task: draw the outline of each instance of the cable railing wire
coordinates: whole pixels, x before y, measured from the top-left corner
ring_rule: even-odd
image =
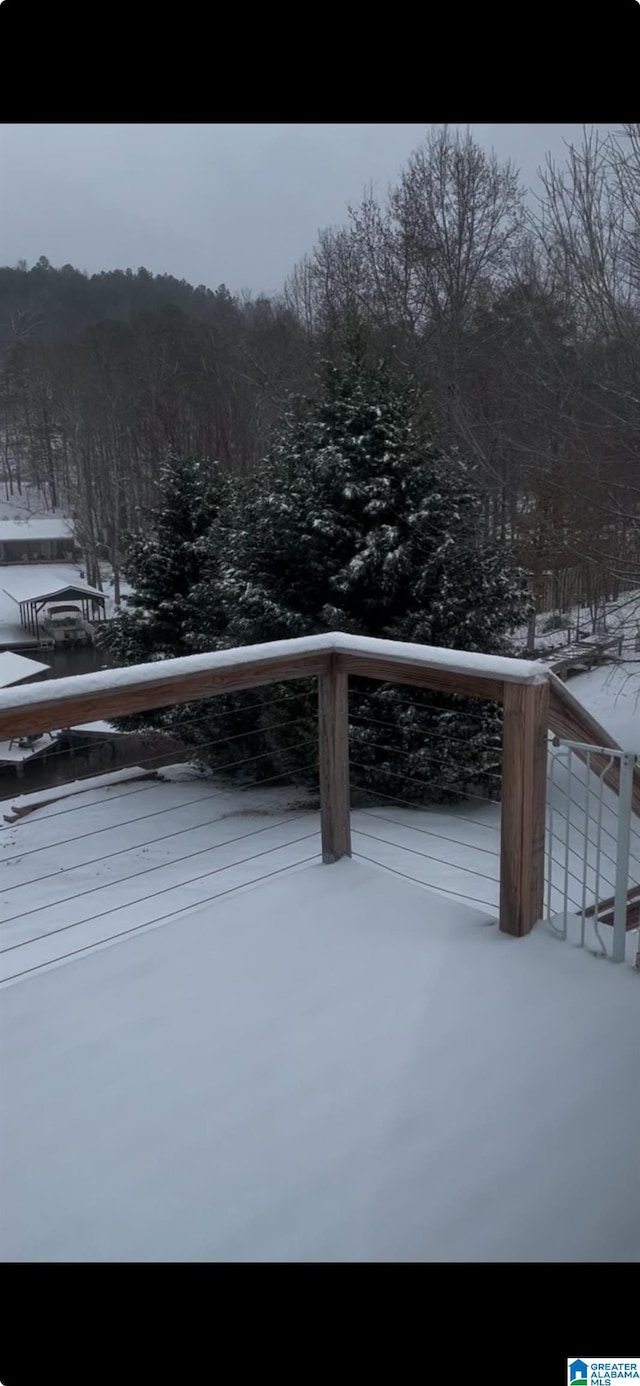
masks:
[[[70,872],[82,869],[125,854],[144,850],[148,847],[165,841],[169,841],[186,833],[194,833],[223,821],[219,816],[181,828],[172,830],[154,838],[144,840],[138,844],[131,844],[100,856],[79,862],[74,866],[63,869],[66,877]],[[42,882],[60,876],[60,869],[41,876],[3,886],[1,892],[3,896],[14,890],[18,890],[30,885]],[[142,815],[135,819],[127,821],[131,824],[144,821],[153,815]],[[23,855],[32,855],[40,851],[46,852],[48,848],[46,844],[39,849],[34,849]],[[212,790],[210,798],[225,797],[225,792]],[[4,864],[7,865],[17,859],[13,857],[4,857]],[[75,838],[65,839],[62,845],[79,840]],[[258,781],[249,787],[259,788],[262,782]],[[254,831],[267,831],[269,826],[276,826],[272,824],[264,828]],[[294,820],[287,818],[278,821],[282,823]],[[199,800],[190,802],[203,802]]]
[[[566,825],[568,823],[570,828],[575,830],[577,834],[585,836],[588,842],[595,846],[598,835],[594,837],[589,836],[587,831],[583,833],[581,824],[574,819],[570,815],[563,814],[561,810],[556,810],[557,814]],[[617,861],[600,845],[598,848],[599,856],[603,857],[615,867]],[[598,829],[598,821],[590,815],[589,821],[594,823]],[[553,836],[560,840],[559,834],[554,833]],[[602,828],[602,831],[612,836],[606,829]],[[547,822],[547,831],[550,832],[550,826]]]
[[[175,883],[154,891],[134,902],[127,901],[111,907],[87,918],[62,925],[26,940],[12,944],[0,950],[0,956],[12,952],[29,945],[96,921],[120,910],[131,908],[132,902],[138,907],[165,894],[191,886],[196,882],[238,867],[276,851],[281,851],[318,835],[317,829],[284,843],[280,843],[238,861],[201,873],[185,882]],[[198,908],[200,902],[192,902],[188,908]]]
[[[481,879],[489,880],[494,886],[498,883],[494,875],[488,875],[480,871],[457,862],[446,862],[440,857],[436,857],[429,853],[404,844],[400,850],[407,852],[422,858],[437,862],[443,865],[452,867],[456,871],[462,871]],[[397,850],[399,844],[390,842],[386,839],[381,838],[365,830],[356,828],[353,832],[369,839]],[[458,846],[465,847],[461,842]]]
[[[440,764],[442,757],[438,755],[431,755],[421,750],[417,753],[413,751],[404,751],[375,742],[375,750],[389,753],[403,759],[411,759],[418,754],[421,760],[426,760],[431,763]],[[476,777],[480,775],[485,775],[502,783],[501,773],[480,767],[472,768],[468,766],[461,766],[462,771],[468,771],[471,777]],[[411,778],[401,774],[402,778]]]
[[[583,878],[567,867],[565,857],[553,856],[550,850],[547,855],[547,859],[551,867],[556,866],[575,882],[581,888],[583,884]],[[555,833],[551,835],[552,840],[561,842],[564,847],[564,841],[559,835]],[[577,858],[581,854],[576,850],[571,850],[570,854]],[[590,865],[589,869],[596,877],[596,868]],[[577,909],[579,906],[576,901]]]
[[[387,822],[403,830],[407,829],[439,840],[450,842],[456,845],[461,845],[471,851],[483,853],[495,857],[500,857],[499,850],[463,842],[460,838],[453,838],[429,828],[422,828],[412,824],[403,824],[394,819],[390,819],[383,814],[374,813],[370,810],[362,808],[353,811],[371,818],[375,821]],[[473,822],[470,818],[458,821]],[[456,822],[459,819],[456,814]]]
[[[56,965],[78,955],[96,950],[110,943],[144,929],[150,929],[182,914],[201,908],[205,905],[242,889],[259,884],[263,881],[286,871],[290,871],[317,860],[316,853],[298,862],[289,864],[266,873],[250,882],[243,882],[199,901],[196,905],[190,903],[155,919],[138,924],[97,941],[87,944],[56,957],[31,966],[0,980],[0,988],[23,977]],[[40,937],[49,938],[49,934]]]
[[[558,857],[548,856],[549,872],[547,875],[547,880],[551,879],[552,887],[553,883],[551,868],[555,867],[558,868],[558,872],[566,872],[565,863],[564,859]],[[582,877],[576,874],[573,870],[569,869],[566,874],[578,887],[582,888],[583,882]],[[591,870],[595,878],[595,868],[591,867]],[[561,889],[558,885],[556,888]]]
[[[160,816],[165,813],[179,811],[210,799],[215,795],[226,798],[232,790],[260,789],[264,785],[287,776],[291,776],[292,770],[288,768],[271,776],[267,776],[249,785],[230,785],[228,789],[212,788],[205,794],[194,797],[181,804],[171,804],[146,814],[140,815],[132,819],[120,820],[108,827],[102,826],[81,834],[74,835],[72,840],[76,842],[100,834],[116,830],[129,824]],[[5,864],[39,852],[61,846],[70,840],[68,838],[18,852],[9,851],[3,859]],[[35,822],[31,826],[41,826],[44,821],[49,822],[68,813],[81,811],[85,806],[79,805],[71,809],[59,811]],[[91,806],[99,809],[104,805],[110,806],[120,798],[132,798],[137,790],[128,795],[116,795]],[[310,741],[289,749],[300,749],[316,744]],[[250,756],[245,763],[252,762],[259,757]],[[157,783],[146,787],[147,791],[158,787]],[[236,766],[243,762],[232,762],[231,767]]]
[[[407,800],[401,796],[388,794],[377,788],[375,790],[352,785],[352,792],[365,793],[375,799],[381,798],[408,808],[415,812],[433,812],[439,815],[454,816],[456,821],[468,823],[476,827],[495,833],[499,833],[499,829],[493,824],[486,824],[459,814],[457,810],[457,805],[446,805],[436,808],[424,805],[415,800]],[[478,799],[485,807],[489,806],[500,809],[500,805],[495,801],[473,796]],[[447,813],[453,808],[456,810],[454,814]],[[357,808],[352,811],[359,811]]]
[[[551,779],[551,785],[553,789],[557,789],[568,801],[568,811],[557,810],[566,821],[568,817],[570,826],[582,833],[581,823],[571,816],[571,812],[574,807],[580,818],[594,824],[596,828],[596,839],[590,836],[586,827],[585,835],[590,843],[595,846],[597,839],[598,843],[598,854],[606,859],[615,867],[616,859],[601,846],[601,838],[603,834],[610,838],[615,844],[617,840],[617,834],[605,827],[600,818],[588,813],[588,805],[582,809],[571,796],[568,790],[559,784],[557,780]],[[603,803],[603,810],[615,818],[615,809]],[[632,885],[639,883],[630,875]],[[559,761],[562,766],[563,763],[560,757],[553,758]],[[597,776],[602,784],[601,776]]]
[[[465,785],[458,782],[429,782],[388,769],[382,766],[368,766],[352,759],[351,765],[369,774],[373,772],[391,775],[408,783],[429,789],[435,789],[459,793],[462,799],[473,799],[485,805],[495,801],[467,790]],[[353,788],[361,792],[371,793],[375,796],[378,791],[369,789],[365,786],[354,784]],[[416,806],[415,800],[412,806]]]
[[[365,691],[350,687],[349,692],[349,697],[358,697],[373,701],[378,701],[384,704],[390,703],[394,706],[404,706],[412,708],[425,715],[435,711],[451,716],[462,716],[486,722],[486,714],[469,710],[453,707],[440,703],[421,704],[413,700],[390,697],[385,692]],[[425,693],[430,693],[430,689],[425,689]]]
[[[570,803],[572,807],[575,807],[591,822],[598,825],[599,821],[594,815],[582,810],[576,800],[571,798],[569,791],[554,778],[549,781],[552,788],[562,794]],[[603,811],[609,813],[614,819],[616,816],[615,808],[603,802]],[[602,825],[602,831],[615,841],[617,835]],[[595,771],[589,771],[589,773],[597,774],[595,778],[602,779]],[[561,758],[554,757],[555,760],[559,760],[561,765],[563,765]],[[588,782],[580,781],[583,785]]]
[[[609,887],[615,883],[601,874],[602,857],[613,865],[615,877],[616,860],[602,848],[602,832],[614,837],[602,824],[601,815],[597,818],[588,813],[588,799],[584,810],[577,809],[585,823],[587,819],[596,825],[596,836],[592,838],[587,830],[583,833],[582,824],[570,818],[573,801],[567,791],[554,780],[552,775],[550,781],[552,788],[559,788],[568,800],[568,815],[558,811],[565,828],[564,837],[553,829],[554,814],[553,805],[549,803],[546,830],[548,846],[546,856],[546,876],[549,890],[556,889],[561,891],[567,903],[573,906],[578,914],[584,914],[589,873],[593,876],[592,890],[596,903],[599,898],[601,878]],[[569,895],[568,888],[569,878],[576,882],[582,892],[582,904]],[[583,874],[579,876],[569,866],[570,857],[578,858],[582,855],[584,860]],[[564,876],[564,887],[553,886],[553,869],[555,865]],[[582,846],[572,843],[571,830],[584,839]],[[589,860],[589,847],[596,848],[596,861],[594,866]],[[561,843],[562,853],[560,857],[554,855],[554,842]],[[554,756],[554,762],[562,764],[562,760]],[[602,792],[604,781],[598,776]],[[629,874],[632,884],[636,884],[634,878]]]
[[[206,846],[187,853],[175,859],[155,862],[139,871],[132,871],[115,879],[106,879],[93,886],[31,908],[13,916],[0,917],[0,927],[47,909],[52,909],[114,885],[120,885],[169,866],[179,866],[183,862],[210,852],[219,850],[245,840],[290,824],[307,815],[305,810],[289,817],[276,820],[269,824],[218,843],[210,843]],[[64,869],[65,882],[71,872],[83,869],[128,853],[139,852],[156,843],[170,840],[184,832],[194,832],[220,822],[220,819],[211,819],[201,824],[142,843],[136,847],[127,846],[115,852]],[[50,880],[60,880],[60,870],[28,881],[17,883],[4,889],[3,894],[7,894],[9,890],[19,890],[33,884],[42,884]]]
[[[459,845],[467,847],[471,851],[482,851],[496,857],[500,857],[500,851],[474,846],[470,844],[460,842],[460,839],[449,838],[445,836],[427,828],[418,828],[413,825],[407,824],[397,824],[397,820],[387,820],[382,821],[396,822],[396,826],[403,828],[410,827],[415,831],[421,832],[429,836],[437,837],[451,842],[455,845]],[[419,855],[423,855],[433,860],[441,860],[441,858],[437,858],[426,852],[422,853],[405,845],[397,844],[391,844],[387,842],[387,845],[393,846],[402,851],[415,851]],[[563,849],[565,845],[564,840],[556,833],[548,830],[550,843],[552,844],[554,840],[562,843]],[[569,868],[569,875],[578,885],[582,886],[582,878]],[[401,800],[398,796],[384,796],[397,801],[415,809],[415,804],[405,800]],[[365,809],[356,809],[355,812],[359,812],[375,819],[384,817],[381,815],[376,815]],[[557,857],[551,855],[550,860],[552,864],[562,867],[564,863]],[[484,876],[482,872],[473,870],[472,868],[460,866],[460,870],[466,870],[478,876]],[[475,826],[489,826],[477,823],[472,819],[465,818],[465,820],[459,819]],[[375,798],[382,791],[372,790],[363,791]],[[365,833],[363,829],[354,828],[354,831],[363,833],[363,835],[375,836],[374,835]],[[575,903],[577,909],[578,907],[578,902],[572,900],[571,903]],[[458,863],[450,863],[458,869]],[[483,878],[494,880],[495,878],[486,876]],[[594,872],[594,868],[589,865],[589,870]],[[385,842],[381,837],[378,841]],[[491,828],[492,831],[498,831],[494,828]],[[456,820],[460,817],[456,814]],[[572,855],[576,855],[575,851]]]
[[[62,788],[66,785],[81,783],[85,780],[100,778],[109,774],[120,774],[129,769],[138,769],[151,762],[177,755],[191,755],[195,762],[202,751],[245,737],[261,734],[280,729],[281,724],[273,724],[267,728],[259,727],[244,730],[231,736],[225,735],[206,742],[189,745],[185,743],[179,743],[179,737],[174,738],[181,748],[177,747],[163,751],[161,747],[145,756],[133,758],[130,764],[109,769],[88,771],[58,785],[49,786],[50,789]],[[70,747],[67,751],[52,750],[51,758],[59,762],[67,755],[70,759],[85,750],[96,750],[102,743],[94,741],[81,747]],[[287,727],[306,721],[305,716],[288,720]],[[5,803],[19,796],[21,792],[17,790],[0,802]],[[157,768],[169,768],[170,763],[183,764],[188,762],[172,762],[168,760],[168,764]],[[109,737],[105,733],[105,741],[109,742]]]
[[[363,722],[373,725],[389,728],[393,730],[400,730],[398,724],[369,717],[358,712],[354,715],[358,720],[357,722],[351,721],[350,725],[357,725]],[[451,736],[447,729],[446,736],[447,745],[450,743],[463,745],[468,748],[469,744],[469,739],[460,737]],[[429,727],[421,728],[410,728],[415,735],[422,731],[428,735]],[[492,748],[497,751],[501,751],[501,742]]]
[[[475,897],[470,896],[446,887],[428,882],[418,881],[414,877],[396,867],[386,864],[382,864],[384,869],[404,878],[415,884],[423,885],[440,893],[469,901],[475,905],[484,908],[495,908],[491,906],[487,906],[486,902],[480,901]],[[354,857],[367,861],[373,865],[380,866],[379,862],[359,851],[354,853]]]
[[[561,843],[564,855],[580,856],[585,845],[572,845],[570,834],[573,829],[578,839],[586,839],[586,845],[596,848],[598,863],[603,858],[608,861],[616,869],[616,859],[610,855],[602,848],[600,831],[593,838],[583,831],[581,823],[564,814],[559,809],[554,812],[548,805],[546,829],[546,833],[549,843],[556,841]],[[553,828],[553,822],[557,814],[565,829],[564,837]],[[595,823],[597,829],[604,831],[596,818],[590,817],[590,821]],[[595,867],[588,863],[588,869],[595,871]],[[555,857],[554,861],[559,864],[559,858]],[[581,878],[574,877],[581,882]]]

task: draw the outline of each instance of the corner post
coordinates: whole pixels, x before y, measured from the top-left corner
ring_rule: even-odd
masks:
[[[326,669],[319,676],[319,767],[322,857],[324,863],[333,863],[345,856],[351,856],[349,743],[348,675],[342,668],[337,655],[331,654]]]
[[[514,684],[504,681],[504,713],[499,927],[501,931],[516,936],[528,934],[543,914],[546,806],[547,741],[549,709],[549,683]]]

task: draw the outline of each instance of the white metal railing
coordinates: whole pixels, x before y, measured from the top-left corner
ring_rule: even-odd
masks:
[[[634,772],[640,758],[623,750],[556,738],[550,748],[547,793],[547,820],[545,866],[545,918],[556,935],[610,957],[615,962],[623,962],[628,954],[628,937],[640,928],[640,821],[633,811]],[[640,942],[636,936],[635,966],[640,967]],[[617,793],[611,786],[611,771],[617,770]]]

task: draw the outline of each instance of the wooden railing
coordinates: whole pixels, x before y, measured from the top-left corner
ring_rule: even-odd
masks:
[[[319,767],[323,861],[331,863],[351,854],[350,815],[348,683],[350,675],[489,700],[502,704],[504,711],[500,892],[499,923],[502,931],[517,936],[527,934],[543,912],[546,770],[550,678],[547,669],[532,662],[349,636],[338,633],[242,648],[85,675],[0,692],[0,740],[135,713],[300,678],[317,677],[319,686]]]

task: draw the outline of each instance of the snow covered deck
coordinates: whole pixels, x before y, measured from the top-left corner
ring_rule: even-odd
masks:
[[[482,912],[454,905],[358,861],[308,866],[4,988],[2,996],[2,1138],[0,1142],[0,1243],[5,1260],[635,1261],[640,1255],[638,1057],[638,977],[557,943],[540,928],[524,941],[504,937]]]
[[[51,749],[56,739],[55,733],[44,733],[30,744],[21,747],[18,740],[0,741],[0,765],[22,765],[31,760],[38,758]]]

